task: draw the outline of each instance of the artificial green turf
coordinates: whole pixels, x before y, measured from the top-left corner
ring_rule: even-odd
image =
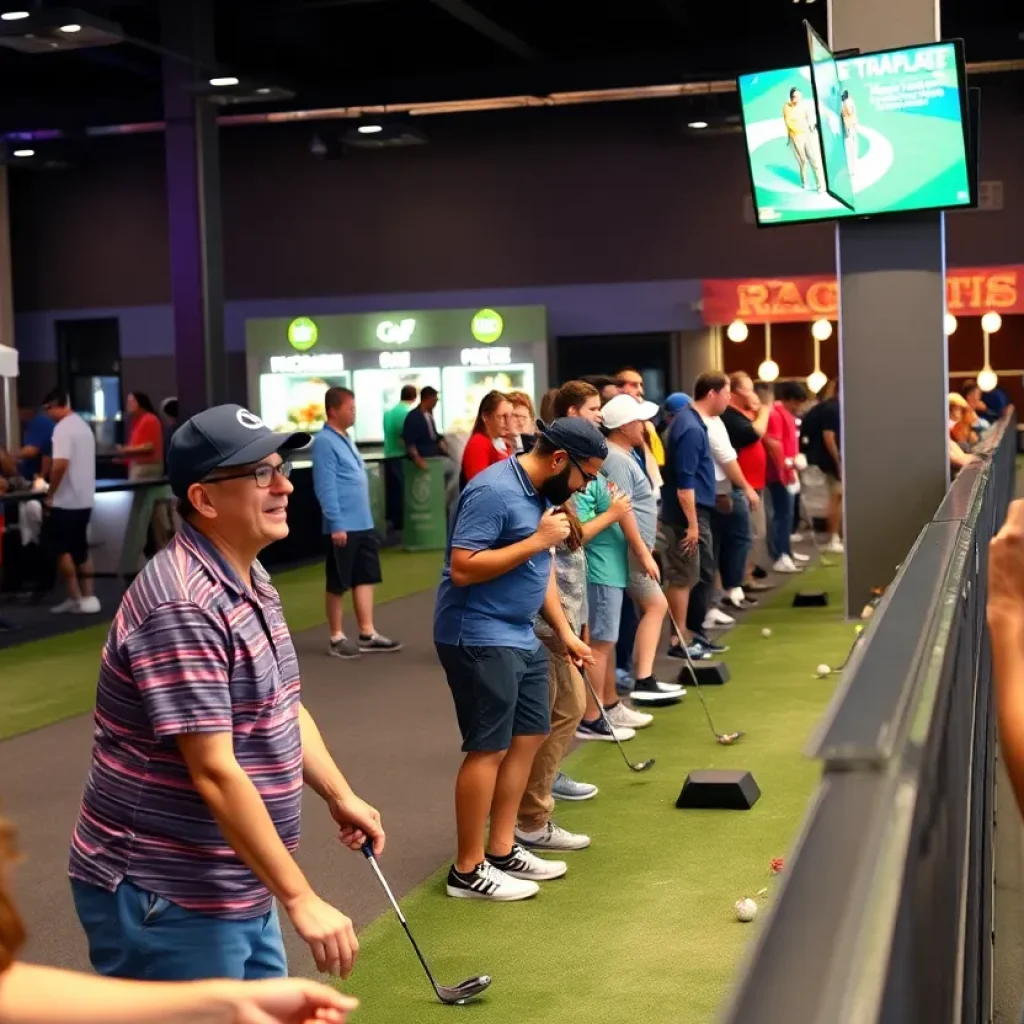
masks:
[[[346,989],[362,999],[359,1024],[445,1020],[454,1012],[477,1024],[519,1022],[563,1024],[709,1024],[721,1007],[742,950],[758,926],[736,923],[732,906],[739,897],[754,896],[764,911],[778,885],[769,874],[770,859],[787,854],[820,774],[818,766],[802,757],[803,746],[830,699],[839,676],[817,679],[816,665],[841,663],[855,638],[854,626],[843,621],[841,568],[815,569],[800,576],[801,589],[827,589],[832,605],[821,609],[792,609],[792,583],[728,634],[731,682],[704,692],[719,731],[746,730],[746,737],[731,749],[715,745],[692,687],[683,705],[655,711],[658,720],[624,747],[633,760],[656,756],[657,764],[645,775],[630,775],[613,744],[585,744],[570,758],[569,773],[600,786],[599,798],[583,804],[558,804],[558,823],[593,836],[591,849],[564,855],[571,868],[566,879],[544,884],[539,898],[515,905],[452,900],[444,896],[444,869],[403,899],[404,910],[441,983],[452,984],[479,973],[492,974],[493,986],[478,1003],[453,1011],[437,1004],[393,914],[387,914],[363,931],[361,957]],[[673,805],[688,769],[750,768],[763,793],[751,812],[678,811]]]
[[[100,654],[108,633],[109,621],[80,630],[4,649],[0,654],[0,741],[88,711],[93,707]],[[381,555],[383,580],[376,592],[376,604],[410,595],[436,585],[441,565],[441,552],[409,553],[386,549]],[[323,621],[323,568],[318,564],[275,574],[274,582],[281,596],[286,618],[293,633],[312,627]]]

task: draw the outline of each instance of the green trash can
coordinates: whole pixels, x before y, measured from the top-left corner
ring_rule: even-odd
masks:
[[[376,461],[366,463],[366,468],[370,505],[375,530],[380,538],[384,538],[386,534],[385,497],[383,474],[383,463]]]
[[[444,475],[446,459],[441,458],[426,459],[427,468],[421,470],[411,460],[406,462],[404,468],[404,499],[403,546],[408,551],[443,550],[446,546],[447,538],[445,479]]]

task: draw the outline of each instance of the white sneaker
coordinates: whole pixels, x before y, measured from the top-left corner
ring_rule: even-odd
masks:
[[[72,613],[83,614],[98,614],[101,610],[101,605],[97,596],[90,596],[81,598],[76,607],[72,609]]]
[[[800,553],[793,552],[792,558],[799,563],[805,563],[810,561],[810,556]]]
[[[465,874],[456,871],[454,865],[450,868],[446,889],[448,897],[500,901],[514,901],[527,899],[536,895],[539,891],[539,887],[535,882],[520,880],[501,871],[485,860],[470,872]]]
[[[844,553],[844,546],[840,536],[833,536],[825,546],[824,550],[829,553],[840,554]]]
[[[736,619],[716,608],[710,608],[706,614],[703,624],[703,629],[713,629],[724,626],[729,626],[735,624]]]
[[[804,538],[802,534],[798,532],[791,534],[790,539],[791,543],[798,543],[802,542]]]
[[[653,716],[630,708],[620,701],[613,708],[606,710],[606,714],[613,727],[634,730],[648,727],[653,721]]]
[[[747,600],[746,595],[742,587],[735,587],[727,594],[727,600],[735,607],[740,608],[744,607]]]
[[[564,861],[545,860],[537,856],[518,843],[514,843],[509,856],[499,858],[489,854],[487,858],[490,864],[501,872],[514,878],[536,882],[556,879],[564,876],[567,872],[567,865]]]
[[[50,609],[53,614],[61,614],[72,613],[78,610],[79,604],[79,600],[69,598]]]
[[[773,566],[773,571],[777,573],[792,574],[802,572],[801,568],[797,567],[790,557],[784,555],[777,560]]]
[[[515,832],[516,841],[526,847],[538,849],[544,849],[560,851],[576,851],[587,848],[592,843],[588,835],[572,833],[549,820],[543,829],[535,831],[527,831],[516,827]]]

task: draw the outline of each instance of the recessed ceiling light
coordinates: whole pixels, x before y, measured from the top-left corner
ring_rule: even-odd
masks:
[[[378,124],[368,124],[364,125],[360,125],[356,130],[361,134],[375,134],[383,131],[383,126]]]
[[[209,83],[210,85],[216,87],[224,87],[235,86],[239,84],[239,78],[231,76],[227,76],[225,77],[210,78]]]
[[[708,127],[708,123],[705,121],[694,121],[688,123],[688,127],[692,129],[703,129]]]
[[[261,87],[256,90],[258,95],[269,95],[272,90],[268,87]]]
[[[14,21],[26,19],[30,17],[30,12],[26,11],[13,11],[0,14],[0,20],[7,21]]]
[[[13,156],[19,158],[29,158],[35,156],[35,151],[32,149],[19,149],[13,151]]]
[[[82,30],[82,26],[78,24],[72,23],[60,27],[60,32],[68,34],[74,34],[79,32]]]

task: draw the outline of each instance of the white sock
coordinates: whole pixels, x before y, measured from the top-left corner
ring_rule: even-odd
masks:
[[[343,632],[337,633],[332,633],[330,638],[332,643],[335,643],[346,638]]]

